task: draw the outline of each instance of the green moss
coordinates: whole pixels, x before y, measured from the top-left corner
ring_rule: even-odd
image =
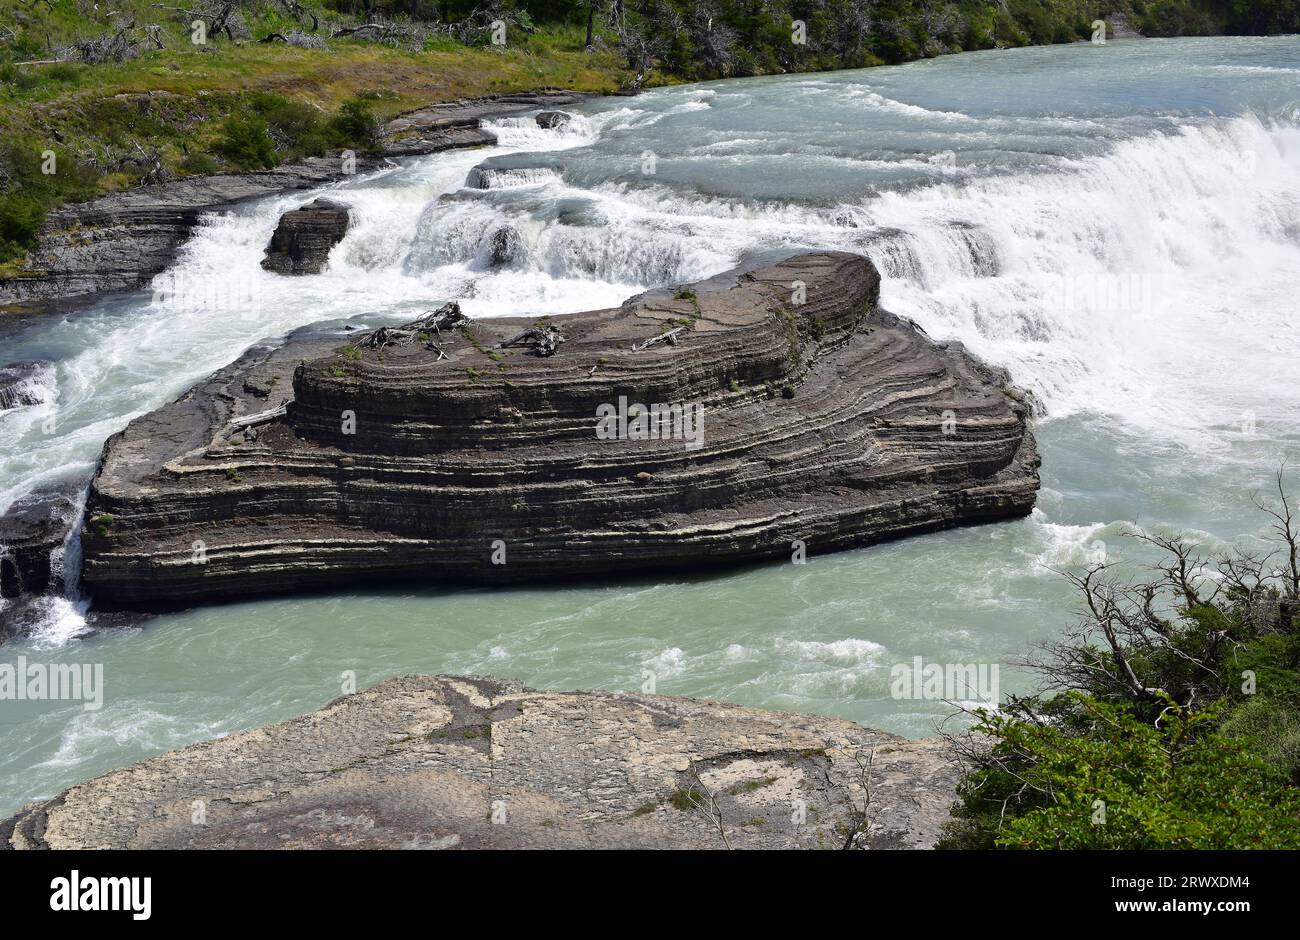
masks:
[[[728,792],[733,795],[741,793],[751,793],[776,782],[776,777],[767,776],[762,778],[742,782],[731,787]]]
[[[669,799],[669,803],[676,809],[683,811],[691,810],[704,803],[705,795],[691,786],[674,792]]]

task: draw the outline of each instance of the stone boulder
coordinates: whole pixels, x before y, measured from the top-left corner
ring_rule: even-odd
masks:
[[[262,265],[264,269],[282,274],[295,275],[318,274],[325,268],[331,249],[346,236],[350,220],[349,207],[324,198],[319,198],[307,205],[283,214],[268,246]]]
[[[566,125],[571,122],[573,116],[566,112],[560,111],[543,111],[535,116],[536,125],[544,129],[555,129]]]
[[[56,581],[58,574],[52,566],[51,557],[63,544],[76,518],[78,485],[70,484],[44,490],[19,498],[0,518],[0,597],[10,598],[40,594],[59,586]]]
[[[50,378],[51,364],[43,362],[26,362],[0,367],[0,411],[39,404],[45,401],[50,392],[50,388],[46,383]]]

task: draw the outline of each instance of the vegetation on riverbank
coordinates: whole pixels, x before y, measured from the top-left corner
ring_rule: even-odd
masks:
[[[1108,37],[1119,27],[1153,37],[1300,32],[1300,0],[1270,0],[1261,4],[1227,0],[853,0],[626,0],[628,29],[623,39],[632,65],[643,70],[658,67],[677,75],[698,78],[871,66],[964,51],[1091,40],[1104,19]],[[795,21],[804,24],[802,41],[796,41]]]
[[[44,215],[57,205],[146,183],[199,173],[267,167],[332,148],[365,149],[372,141],[363,126],[433,102],[545,88],[606,93],[616,91],[626,74],[619,56],[609,49],[587,51],[585,25],[552,24],[518,31],[503,47],[418,29],[385,41],[329,35],[335,30],[355,27],[361,19],[305,2],[301,7],[318,15],[315,34],[286,14],[278,2],[255,0],[234,5],[248,14],[233,40],[225,33],[208,32],[205,44],[193,44],[189,23],[210,18],[170,13],[142,0],[112,5],[123,12],[108,15],[76,0],[39,0],[29,9],[0,14],[0,277],[32,246]],[[133,44],[120,60],[86,62],[75,44],[116,35],[131,22],[122,42]],[[310,45],[258,40],[279,34]]]
[[[1047,647],[1034,665],[1046,681],[1043,694],[1020,699],[978,721],[975,738],[956,739],[971,768],[959,788],[961,802],[943,845],[954,848],[1036,848],[1203,849],[1300,848],[1300,519],[1278,476],[1278,495],[1260,506],[1272,529],[1271,547],[1207,560],[1184,538],[1142,535],[1164,557],[1147,580],[1124,579],[1104,563],[1072,578],[1083,601],[1083,621],[1076,631]]]

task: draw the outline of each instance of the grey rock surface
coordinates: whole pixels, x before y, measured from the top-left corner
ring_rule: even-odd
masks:
[[[545,111],[535,115],[535,120],[538,126],[545,129],[552,129],[564,126],[572,120],[572,116],[566,112],[560,111]]]
[[[0,367],[0,411],[4,411],[39,404],[46,400],[52,380],[51,372],[52,366],[47,362],[24,362]]]
[[[838,719],[771,712],[703,700],[639,694],[534,691],[514,682],[482,677],[406,676],[348,695],[307,716],[173,751],[83,783],[0,824],[0,845],[16,849],[183,848],[649,848],[895,849],[932,847],[954,797],[956,770],[941,742],[911,741]]]
[[[318,274],[325,268],[331,249],[346,236],[350,220],[349,207],[325,198],[319,198],[308,204],[285,213],[281,218],[267,248],[262,264],[264,269],[287,275]]]
[[[51,567],[51,554],[60,547],[74,523],[82,481],[69,482],[39,490],[20,498],[0,518],[0,596],[9,598],[42,593],[51,586],[56,574]]]

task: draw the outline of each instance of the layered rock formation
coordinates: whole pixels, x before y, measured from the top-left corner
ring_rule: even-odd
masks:
[[[534,692],[515,683],[468,677],[400,677],[343,698],[305,717],[175,751],[81,784],[0,824],[0,848],[115,848],[921,848],[933,846],[953,798],[957,770],[936,741],[909,741],[840,720],[774,713],[707,701],[648,695]]]
[[[255,349],[172,404],[135,421],[108,442],[90,492],[83,541],[83,582],[98,606],[144,609],[284,591],[395,580],[508,582],[726,564],[835,550],[925,530],[1026,514],[1035,502],[1038,461],[1026,407],[1004,376],[877,307],[879,276],[868,259],[845,253],[815,253],[682,289],[651,292],[614,309],[556,317],[479,320],[440,330],[426,323],[407,331],[405,345],[314,335]],[[564,339],[548,358],[507,342],[528,329]],[[667,423],[650,435],[651,413]]]
[[[349,207],[324,198],[319,198],[304,206],[285,213],[278,223],[261,264],[264,269],[288,275],[318,274],[325,268],[331,250],[346,234],[350,219]]]

